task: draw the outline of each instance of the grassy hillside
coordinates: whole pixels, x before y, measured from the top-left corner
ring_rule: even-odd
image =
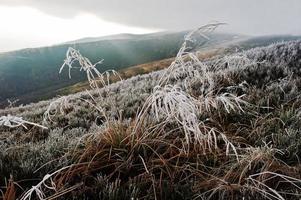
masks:
[[[85,74],[77,70],[73,70],[72,75],[72,79],[69,79],[66,70],[62,74],[58,74],[58,70],[63,62],[66,50],[69,46],[73,46],[93,62],[104,59],[104,64],[98,67],[100,71],[104,71],[108,69],[123,70],[129,67],[149,62],[174,57],[181,43],[186,32],[170,33],[164,32],[160,33],[141,35],[118,35],[109,37],[93,38],[87,38],[55,46],[40,48],[28,49],[0,54],[0,107],[8,106],[7,99],[13,100],[19,99],[18,104],[34,102],[51,98],[60,94],[66,94],[68,90],[67,86],[73,85],[80,86],[81,82],[85,80]],[[257,37],[249,39],[242,39],[243,37],[236,37],[230,34],[213,34],[209,43],[202,47],[203,49],[212,49],[228,47],[228,50],[232,52],[236,50],[249,49],[258,46],[262,46],[281,41],[294,40],[301,38],[296,36],[275,36]]]
[[[210,58],[219,55],[232,53],[234,52],[247,50],[252,48],[266,46],[274,43],[287,41],[291,41],[301,39],[301,36],[280,35],[282,36],[269,36],[247,37],[239,37],[236,39],[229,40],[228,38],[224,41],[220,40],[208,46],[202,47],[198,53],[198,57],[202,60]],[[118,71],[123,78],[129,78],[141,74],[149,73],[153,71],[157,71],[157,70],[166,68],[171,64],[174,58],[170,58],[161,60],[130,67]],[[82,81],[71,86],[65,87],[57,90],[54,94],[64,95],[71,94],[77,92],[83,91],[89,88],[89,83],[86,81]],[[24,99],[27,97],[23,96],[22,98]],[[116,80],[112,80],[113,82]]]
[[[22,117],[26,120],[47,126],[47,130],[32,126],[14,128],[0,127],[0,179],[2,186],[11,175],[11,182],[4,190],[6,195],[19,196],[26,191],[32,192],[34,198],[37,191],[49,198],[74,199],[257,199],[300,199],[301,193],[301,133],[301,115],[300,111],[301,101],[301,41],[294,41],[275,44],[242,52],[217,56],[203,61],[177,58],[176,65],[148,74],[136,76],[89,93],[82,92],[67,96],[60,100],[54,99],[28,105],[0,110],[0,116],[12,115]],[[43,121],[43,116],[49,105],[53,106],[48,114],[51,120]],[[39,183],[43,178],[48,187],[51,183],[57,188],[46,187]],[[23,190],[16,185],[22,185]],[[32,188],[37,183],[39,187]]]
[[[62,88],[79,82],[84,80],[85,74],[75,69],[72,73],[72,79],[68,79],[67,70],[59,76],[58,71],[63,62],[67,48],[71,46],[79,50],[84,55],[94,62],[104,59],[103,65],[99,66],[100,71],[104,71],[108,69],[120,70],[132,66],[175,56],[178,49],[183,40],[184,35],[188,32],[178,32],[176,33],[161,33],[141,35],[132,35],[123,39],[118,38],[114,39],[96,38],[92,39],[91,42],[85,42],[81,40],[74,44],[64,44],[55,46],[31,49],[28,49],[0,54],[0,89],[1,93],[0,100],[0,107],[7,104],[7,98],[12,99],[19,99],[19,103],[26,103],[35,102],[39,100],[48,99],[57,95],[56,91]],[[207,45],[211,45],[222,42],[232,40],[233,35],[229,34],[214,34],[211,41]]]
[[[25,94],[42,91],[38,96],[44,93],[50,92],[68,85],[84,80],[84,74],[75,69],[72,73],[72,79],[68,78],[66,71],[59,76],[58,71],[64,60],[66,50],[71,45],[67,45],[62,45],[42,48],[28,49],[12,52],[0,54],[0,92],[1,90],[0,102],[6,101],[7,98],[17,98]],[[174,56],[183,38],[183,33],[163,35],[157,38],[144,38],[124,40],[108,40],[96,42],[75,44],[75,47],[80,50],[82,54],[90,58],[93,63],[104,58],[104,63],[101,67],[102,70],[113,69],[119,70],[126,67]]]
[[[161,60],[134,66],[119,70],[119,73],[122,78],[125,79],[139,75],[146,74],[155,71],[161,70],[168,67],[173,61],[174,57],[173,58],[169,58]],[[203,49],[197,53],[199,59],[204,60],[211,58],[215,56],[224,54],[225,52],[230,50],[227,47],[223,48],[219,47],[212,46]],[[72,94],[78,92],[80,92],[86,90],[90,88],[88,81],[83,81],[67,87],[60,89],[56,91],[57,94],[62,95]],[[111,82],[115,82],[119,80],[115,78],[117,77],[111,79]]]
[[[279,42],[283,42],[295,40],[300,40],[301,38],[301,36],[283,35],[273,35],[269,36],[259,36],[250,38],[244,41],[239,44],[239,48],[244,49],[248,49],[262,46],[266,46],[271,44]]]

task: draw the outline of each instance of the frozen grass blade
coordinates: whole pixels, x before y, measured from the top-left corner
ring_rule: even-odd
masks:
[[[199,128],[199,123],[197,117],[197,107],[195,103],[194,104],[195,99],[194,99],[180,89],[178,86],[167,85],[163,87],[157,86],[155,87],[153,92],[148,98],[145,103],[143,108],[137,118],[138,120],[137,124],[143,119],[145,114],[150,110],[154,115],[155,119],[159,122],[163,120],[167,122],[175,121],[179,123],[183,127],[187,144],[188,144],[192,141],[191,136],[191,132],[196,132],[195,137],[199,138],[200,134],[202,134]]]
[[[283,192],[277,190],[267,185],[265,182],[272,179],[279,178],[283,180],[283,182],[287,183],[291,185],[291,187],[294,187],[300,191],[301,191],[301,180],[296,178],[273,172],[267,171],[263,172],[262,172],[251,175],[247,178],[247,180],[254,190],[256,190],[264,196],[270,197],[274,199],[281,200],[285,200],[285,198],[280,194],[289,194],[293,196],[300,197],[300,194],[296,194]],[[298,183],[299,185],[296,184]]]
[[[67,113],[65,112],[72,107],[72,103],[71,105],[70,101],[69,97],[65,96],[63,96],[51,102],[47,108],[44,114],[43,119],[44,123],[47,123],[47,121],[53,121],[53,117],[54,117],[59,114],[63,115]]]
[[[44,191],[45,189],[47,190],[56,192],[57,190],[56,185],[53,180],[53,177],[64,170],[69,168],[73,166],[66,166],[50,174],[46,174],[43,178],[38,184],[34,186],[24,194],[22,196],[20,200],[30,200],[35,193],[36,195],[36,196],[39,200],[43,200],[47,197]]]
[[[99,83],[104,87],[110,84],[110,76],[112,75],[117,76],[119,80],[123,80],[122,79],[118,73],[114,70],[110,70],[104,71],[102,74],[96,67],[96,66],[102,64],[103,60],[98,61],[94,64],[87,58],[81,55],[79,51],[70,47],[69,47],[66,54],[66,58],[64,62],[59,71],[59,73],[62,73],[63,69],[68,66],[69,78],[71,78],[71,69],[77,67],[74,67],[74,64],[77,63],[80,65],[80,71],[82,71],[86,72],[86,75],[91,88],[94,89],[98,89],[99,87]]]
[[[194,66],[197,65],[205,72],[207,68],[205,64],[201,62],[195,54],[190,52],[194,47],[196,40],[193,38],[197,35],[201,35],[205,40],[204,44],[205,43],[210,39],[207,35],[207,34],[212,32],[213,31],[221,25],[224,25],[224,23],[211,23],[213,24],[208,24],[188,33],[184,38],[184,41],[180,49],[177,54],[175,59],[167,69],[159,81],[159,85],[163,85],[168,83],[171,78],[177,79],[180,77],[184,75],[188,76],[192,76],[199,75],[198,71],[194,69]]]
[[[27,129],[26,124],[29,125],[35,126],[44,129],[48,129],[47,127],[31,122],[25,120],[21,117],[20,117],[9,115],[5,116],[0,117],[0,126],[5,126],[10,128],[14,128],[22,126],[23,127],[26,129]]]
[[[214,60],[212,64],[212,71],[217,72],[221,70],[225,70],[242,69],[260,63],[260,62],[255,61],[247,57],[246,53],[242,52],[243,53],[238,53],[224,56],[220,58]]]

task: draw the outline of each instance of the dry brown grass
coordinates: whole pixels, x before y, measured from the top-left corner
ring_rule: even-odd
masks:
[[[2,199],[5,200],[15,200],[16,198],[16,190],[15,186],[16,187],[12,177],[9,180],[7,187],[5,189],[5,193],[3,195]]]

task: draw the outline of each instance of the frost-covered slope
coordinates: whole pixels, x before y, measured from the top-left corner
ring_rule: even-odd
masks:
[[[301,97],[301,41],[274,44],[266,47],[252,49],[245,52],[216,57],[204,62],[210,69],[212,85],[210,86],[215,95],[233,93],[243,96],[243,100],[249,104],[243,107],[244,112],[223,110],[219,105],[211,111],[200,112],[200,118],[220,131],[224,131],[227,136],[239,144],[241,148],[250,147],[251,154],[260,154],[258,164],[250,163],[250,168],[254,174],[258,167],[265,167],[274,162],[278,163],[278,159],[290,166],[292,171],[301,170],[299,165],[301,141]],[[87,92],[83,92],[67,96],[67,106],[63,115],[59,113],[52,118],[52,123],[43,123],[43,115],[49,105],[54,99],[24,106],[0,110],[0,116],[9,114],[22,117],[27,120],[48,126],[50,130],[43,130],[33,126],[27,130],[23,128],[11,129],[0,126],[0,180],[12,173],[16,180],[32,177],[40,178],[49,171],[64,165],[71,160],[59,159],[67,152],[75,147],[85,135],[102,131],[105,119],[93,104],[105,110],[107,117],[117,120],[121,118],[125,121],[130,121],[136,117],[137,113],[158,82],[165,70],[155,72],[131,78],[111,85],[100,90],[100,94],[96,91],[90,91],[94,101]],[[202,98],[207,89],[204,85],[205,76],[197,77],[192,79],[184,73],[178,74],[180,78],[169,80],[174,84],[187,88],[184,84],[191,83],[186,92],[198,99]],[[232,173],[231,177],[236,177],[234,169],[241,170],[236,162],[230,159],[228,164],[229,168],[222,170]],[[210,190],[210,186],[218,188],[219,183],[215,180],[204,187]],[[235,178],[230,178],[225,175],[220,175],[229,182],[237,183]],[[203,194],[205,189],[200,186],[194,194]],[[35,173],[33,172],[50,161],[50,163]],[[203,72],[201,66],[194,66],[196,70]],[[247,154],[243,154],[240,159],[247,159]],[[240,182],[242,188],[246,189],[244,182]],[[224,168],[216,163],[216,167]],[[285,152],[278,154],[277,150]],[[246,195],[253,196],[246,191]],[[300,190],[294,192],[301,194]],[[214,176],[220,176],[217,172]]]

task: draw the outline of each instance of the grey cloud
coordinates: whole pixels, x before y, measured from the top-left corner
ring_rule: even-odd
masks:
[[[188,29],[199,26],[214,20],[229,23],[228,30],[248,34],[284,34],[288,33],[297,34],[301,34],[300,26],[301,10],[301,0],[149,0],[145,1],[141,0],[50,0],[1,0],[0,5],[6,5],[15,6],[24,5],[37,8],[46,13],[64,18],[73,17],[83,12],[92,13],[106,20],[123,24],[141,27],[173,30]]]

